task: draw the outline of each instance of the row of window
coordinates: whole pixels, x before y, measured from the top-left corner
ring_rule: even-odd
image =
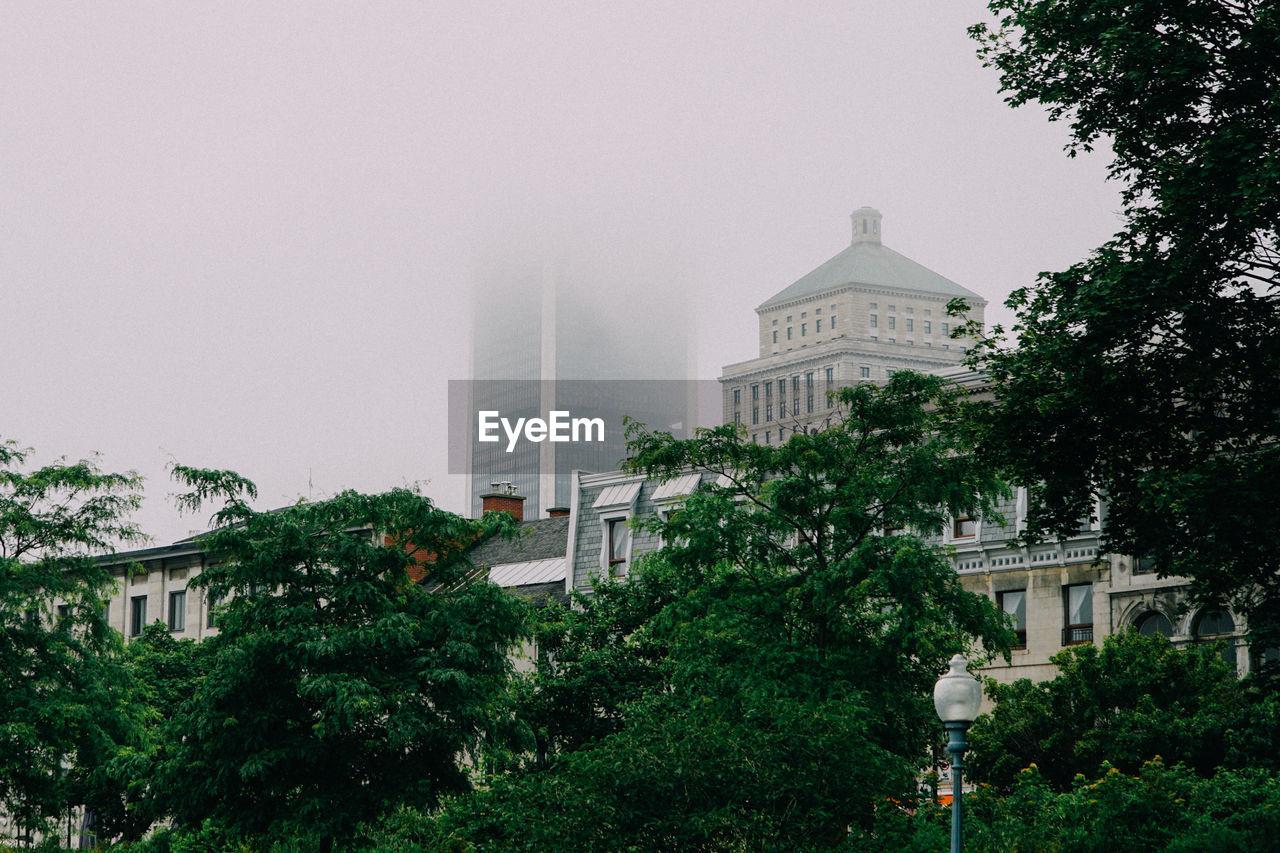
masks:
[[[877,314],[870,314],[868,317],[868,324],[870,328],[879,328],[879,319]],[[910,318],[904,318],[904,331],[910,332],[915,331],[914,319]],[[897,328],[896,317],[890,316],[886,318],[886,328],[892,330]],[[927,320],[922,322],[922,332],[926,334],[932,334],[932,322]],[[950,328],[948,323],[941,323],[941,334],[944,336],[949,336]]]
[[[1093,621],[1092,584],[1087,583],[1063,587],[1063,619],[1062,646],[1085,643],[1093,641]],[[1015,648],[1022,649],[1027,646],[1027,590],[1021,589],[997,592],[997,606],[1011,618],[1017,639]]]
[[[786,427],[780,427],[777,431],[778,443],[784,443],[786,438]],[[763,433],[765,444],[772,444],[774,434],[772,430],[767,430]],[[760,444],[760,433],[751,433],[751,443]],[[831,418],[825,418],[821,429],[829,429],[831,425]],[[803,429],[794,429],[793,434],[798,431],[803,431]]]
[[[1093,619],[1092,584],[1086,583],[1063,587],[1063,619],[1062,646],[1084,643],[1093,641]],[[1027,648],[1027,591],[1023,589],[1001,591],[996,594],[998,607],[1011,618],[1017,638],[1016,648]],[[1212,609],[1203,612],[1196,618],[1192,631],[1195,641],[1212,641],[1231,638],[1237,628],[1226,610]],[[1133,623],[1139,634],[1171,637],[1174,632],[1173,622],[1164,614],[1154,610],[1146,613]],[[1222,658],[1233,667],[1236,663],[1235,645],[1229,641],[1223,645]]]
[[[837,316],[833,314],[827,319],[829,320],[828,327],[829,331],[834,331],[837,326]],[[815,319],[815,334],[821,334],[823,331],[823,319]],[[800,337],[807,337],[808,331],[808,323],[803,322],[799,324],[800,332]],[[792,340],[794,327],[789,325],[785,329],[785,340]],[[779,344],[779,331],[775,329],[772,332],[772,344]]]
[[[166,624],[170,631],[179,632],[186,630],[187,605],[186,607],[187,590],[183,589],[169,592]],[[148,601],[151,596],[143,594],[128,598],[128,635],[132,637],[140,635],[148,623]],[[215,610],[220,602],[212,601],[206,610],[206,628],[216,628]],[[108,615],[109,617],[110,604],[108,602]]]
[[[897,308],[895,304],[887,304],[886,308],[888,312],[892,313],[897,311]],[[878,310],[878,303],[872,302],[868,306],[869,310],[874,312]],[[904,306],[903,313],[910,314],[914,312],[914,308],[911,306]],[[927,308],[922,310],[925,316],[931,316],[931,309]]]

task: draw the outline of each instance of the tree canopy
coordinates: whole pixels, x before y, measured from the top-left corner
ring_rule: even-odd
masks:
[[[248,482],[179,466],[175,474],[193,485],[193,501],[211,480],[221,483],[211,494],[231,492],[203,541],[212,562],[192,583],[218,602],[218,634],[204,641],[205,672],[168,724],[169,754],[158,775],[164,806],[177,825],[193,833],[213,825],[232,837],[313,845],[323,851],[354,839],[357,826],[402,805],[430,808],[444,794],[469,788],[467,761],[482,734],[501,723],[498,701],[509,673],[508,649],[522,635],[522,602],[485,581],[467,578],[466,548],[506,525],[496,516],[477,523],[436,509],[428,499],[404,489],[377,495],[348,494],[265,513],[251,509],[242,496]],[[424,583],[412,583],[408,571],[415,564],[427,574]]]
[[[543,755],[491,780],[488,789],[451,803],[435,826],[430,845],[471,844],[491,850],[747,849],[832,850],[845,842],[851,826],[870,827],[881,804],[910,797],[941,729],[928,697],[951,654],[1007,647],[1012,638],[989,600],[964,591],[944,554],[920,538],[940,528],[948,514],[990,510],[1001,485],[960,449],[952,401],[937,378],[900,372],[884,388],[868,384],[841,392],[845,418],[830,430],[792,436],[785,445],[751,445],[735,426],[720,427],[683,441],[662,433],[632,432],[633,470],[660,479],[698,470],[714,474],[667,517],[648,521],[666,546],[638,561],[626,579],[603,579],[570,610],[551,613],[539,634],[539,664],[518,707],[537,732]]]
[[[102,472],[93,460],[59,461],[28,469],[31,452],[10,441],[0,442],[0,809],[26,833],[44,832],[71,807],[92,800],[96,773],[141,737],[143,723],[128,670],[123,666],[121,638],[108,627],[105,612],[113,586],[112,574],[93,558],[120,543],[142,538],[128,517],[141,503],[137,475]]]
[[[1025,679],[1006,685],[989,683],[988,692],[996,707],[976,721],[969,737],[974,753],[968,761],[970,778],[1008,791],[1024,768],[1036,764],[1045,783],[1059,791],[1069,791],[1077,774],[1093,779],[1105,773],[1104,763],[1127,773],[1137,773],[1145,762],[1161,757],[1170,764],[1183,764],[1204,777],[1220,768],[1277,767],[1274,719],[1280,708],[1272,691],[1251,681],[1242,684],[1212,645],[1196,645],[1177,650],[1162,636],[1144,636],[1132,632],[1107,637],[1101,648],[1090,644],[1068,648],[1052,658],[1059,669],[1057,677],[1038,683]]]
[[[1037,102],[1070,127],[1070,153],[1110,147],[1111,177],[1122,185],[1123,225],[1111,240],[1068,270],[1043,274],[1035,284],[1015,291],[1007,304],[1017,312],[1016,341],[1004,342],[998,330],[972,352],[972,363],[991,374],[999,401],[990,413],[982,449],[1033,489],[1029,527],[1044,533],[1068,530],[1103,496],[1110,503],[1105,538],[1111,550],[1154,558],[1163,573],[1190,576],[1201,599],[1231,599],[1269,636],[1280,623],[1280,521],[1270,509],[1280,498],[1280,253],[1278,249],[1280,162],[1280,9],[1272,0],[995,0],[996,23],[973,27],[983,61],[998,69],[1010,104]]]

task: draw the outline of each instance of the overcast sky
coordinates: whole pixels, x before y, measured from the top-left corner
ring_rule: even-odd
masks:
[[[148,479],[148,502],[138,521],[162,544],[203,526],[205,517],[180,517],[167,499],[166,462],[235,469],[259,482],[263,508],[350,488],[371,491],[417,482],[446,509],[463,509],[463,476],[446,473],[446,380],[467,378],[470,286],[482,254],[510,227],[584,229],[625,246],[677,251],[697,315],[699,376],[757,354],[754,307],[848,245],[850,212],[865,203],[883,211],[885,244],[998,303],[1041,270],[1066,267],[1118,229],[1116,188],[1104,181],[1105,157],[1065,158],[1065,133],[1034,106],[1012,111],[1002,101],[995,72],[980,66],[965,27],[987,16],[982,2],[636,2],[0,3],[0,435],[36,447],[42,459],[100,452],[104,468],[136,470]]]

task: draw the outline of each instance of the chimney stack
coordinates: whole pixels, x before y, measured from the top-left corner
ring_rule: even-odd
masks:
[[[491,483],[491,491],[481,495],[483,512],[497,511],[510,513],[517,522],[523,522],[523,506],[526,498],[515,494],[515,487],[510,481]]]
[[[547,510],[549,518],[567,517],[570,513],[570,507],[557,506],[556,507],[552,507]]]

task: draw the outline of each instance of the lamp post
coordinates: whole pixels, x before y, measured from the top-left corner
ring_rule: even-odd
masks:
[[[965,734],[978,712],[982,698],[981,684],[967,671],[967,664],[963,656],[956,654],[950,661],[950,670],[937,681],[934,690],[935,708],[949,735],[948,750],[952,757],[951,769],[953,789],[951,853],[960,853],[962,846],[962,768],[961,758],[967,747]]]

